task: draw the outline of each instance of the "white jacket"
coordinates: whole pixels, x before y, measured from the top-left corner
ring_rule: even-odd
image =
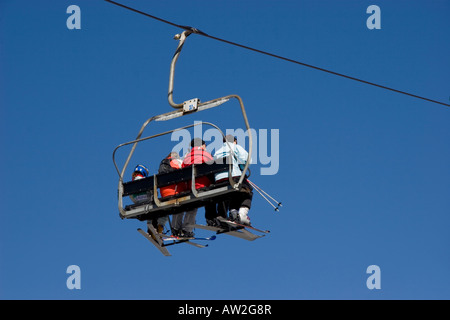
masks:
[[[230,152],[230,145],[232,152],[232,177],[240,177],[242,174],[240,167],[241,166],[246,164],[248,156],[248,152],[241,146],[231,142],[227,143],[225,142],[220,149],[218,149],[215,153],[213,158],[218,159],[225,158],[221,160],[225,163],[227,163]],[[223,179],[228,178],[228,171],[224,172],[218,173],[214,176],[216,181]],[[251,158],[250,161],[251,164]]]

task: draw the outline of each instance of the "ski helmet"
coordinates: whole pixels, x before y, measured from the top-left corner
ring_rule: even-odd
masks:
[[[144,178],[148,176],[149,172],[146,166],[139,164],[141,165],[137,165],[134,170],[133,174],[139,173],[140,174],[144,177]]]

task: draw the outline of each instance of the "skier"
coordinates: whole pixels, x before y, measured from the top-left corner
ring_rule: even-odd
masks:
[[[139,163],[135,168],[132,174],[132,181],[140,179],[147,178],[149,174],[149,171],[147,167]],[[152,202],[154,196],[152,191],[148,191],[140,194],[130,196],[131,200],[135,203]],[[154,226],[158,233],[162,233],[164,231],[164,227],[168,219],[167,217],[161,217],[155,221],[151,221],[153,226]]]
[[[158,174],[172,172],[181,168],[182,161],[179,156],[178,152],[170,152],[168,156],[161,161],[158,171]],[[183,183],[175,184],[163,187],[160,188],[161,197],[166,197],[175,195],[185,190],[186,190],[186,185],[183,181]]]
[[[200,138],[194,138],[191,142],[191,149],[189,153],[185,157],[182,164],[183,168],[191,166],[192,164],[196,165],[204,163],[213,163],[214,161],[213,157],[206,149],[206,143]],[[205,219],[208,225],[211,225],[212,221],[217,217],[216,203],[206,203],[205,206]],[[185,221],[188,220],[188,223],[184,222],[184,229],[188,235],[193,236],[192,227],[186,227],[186,225],[191,224],[195,224],[195,220],[197,209],[193,209],[192,211],[186,212]],[[197,189],[209,186],[211,183],[210,179],[206,176],[202,176],[195,180],[195,188]]]
[[[181,237],[190,236],[186,229],[187,228],[183,226],[183,222],[190,223],[191,212],[186,212],[173,215],[172,226],[172,235]],[[164,173],[172,172],[176,170],[181,169],[182,161],[179,156],[178,152],[170,152],[168,156],[161,161],[158,172],[159,174]],[[180,183],[171,185],[160,188],[161,197],[166,197],[175,195],[187,189],[187,186],[185,182]]]
[[[132,174],[132,181],[136,180],[141,179],[148,177],[149,173],[149,172],[146,166],[140,164],[135,167],[135,168]],[[148,192],[139,193],[139,194],[130,195],[130,198],[135,204],[153,200],[153,195],[152,191],[148,191]]]
[[[220,202],[218,205],[218,210],[220,216],[227,217],[226,211],[229,209],[229,219],[238,223],[250,226],[251,224],[248,214],[251,207],[253,193],[253,189],[246,179],[244,179],[242,184],[244,189],[249,192],[239,194],[228,202]],[[247,163],[248,153],[244,148],[237,144],[237,138],[232,135],[227,135],[223,140],[223,145],[215,152],[214,156],[217,162],[222,161],[229,158],[230,152],[232,156],[232,176],[234,181],[238,182],[242,174],[241,168]],[[228,179],[228,171],[215,174],[215,181],[219,183]]]

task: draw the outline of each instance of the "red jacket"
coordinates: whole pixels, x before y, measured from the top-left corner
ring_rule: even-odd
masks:
[[[196,165],[204,163],[212,163],[214,160],[212,155],[201,147],[193,147],[189,153],[185,157],[182,164],[182,168],[184,168],[192,165],[192,164]],[[209,178],[205,176],[195,179],[195,188],[197,189],[208,186],[212,183]],[[189,186],[190,188],[190,181]]]

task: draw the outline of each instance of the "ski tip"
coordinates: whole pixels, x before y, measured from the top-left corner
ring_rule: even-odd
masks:
[[[215,240],[216,239],[216,235],[212,235],[210,238],[210,240]]]

